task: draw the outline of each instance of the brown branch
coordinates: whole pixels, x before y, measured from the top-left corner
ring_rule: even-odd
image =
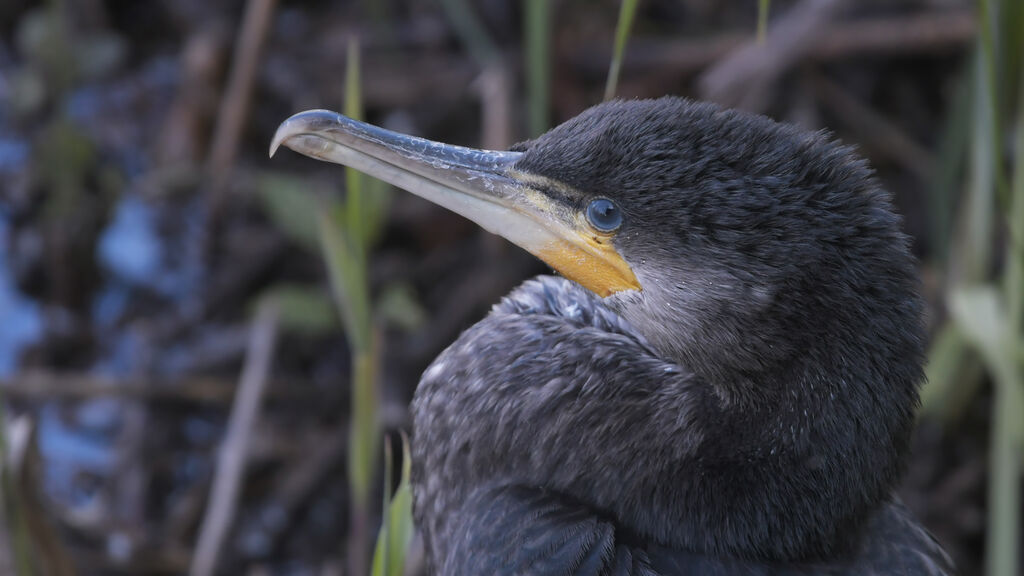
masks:
[[[109,397],[147,401],[180,402],[220,405],[232,402],[238,383],[211,377],[190,377],[186,380],[175,382],[142,379],[136,380],[111,379],[85,374],[56,372],[44,370],[33,370],[0,380],[0,390],[9,400],[24,401],[77,401]],[[313,400],[317,398],[317,394],[297,392],[295,383],[276,380],[269,383],[268,397],[284,400]]]
[[[207,168],[210,181],[209,198],[211,214],[211,221],[216,220],[225,186],[229,179],[237,154],[239,140],[247,117],[255,74],[262,46],[277,0],[249,0],[234,52],[230,78],[220,104],[214,136]]]
[[[503,150],[507,148],[513,143],[512,130],[512,88],[510,76],[507,65],[502,60],[495,60],[486,66],[475,81],[473,86],[478,94],[481,104],[481,146],[486,149],[497,150]]]
[[[811,51],[819,31],[831,22],[847,0],[802,0],[771,25],[764,42],[750,40],[731,52],[704,73],[699,81],[701,97],[728,105],[759,112],[765,109],[770,99],[771,88],[779,77],[795,63],[801,61]]]
[[[237,506],[238,494],[245,466],[251,432],[257,419],[271,364],[277,332],[277,313],[272,307],[262,306],[251,334],[251,338],[236,397],[229,420],[228,428],[219,453],[209,506],[201,528],[190,572],[191,576],[212,576]]]
[[[804,57],[812,62],[823,62],[863,56],[932,53],[961,49],[975,38],[977,31],[976,16],[971,10],[931,11],[908,15],[876,17],[834,22],[826,25],[815,37]],[[640,38],[632,39],[623,66],[623,72],[630,75],[652,74],[688,76],[700,71],[751,40],[753,31],[726,31],[712,36],[665,41]],[[606,46],[588,46],[575,53],[572,62],[577,71],[593,79],[604,78],[611,52]]]
[[[849,21],[826,28],[818,37],[809,56],[814,61],[824,61],[859,56],[882,55],[886,56],[918,54],[924,52],[937,52],[961,48],[973,40],[978,32],[975,14],[971,11],[945,11],[907,16]]]

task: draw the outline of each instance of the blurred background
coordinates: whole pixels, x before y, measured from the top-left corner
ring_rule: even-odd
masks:
[[[901,496],[949,551],[964,574],[1018,574],[1021,443],[1024,432],[1024,89],[1024,3],[1017,0],[649,0],[630,1],[396,0],[305,1],[105,0],[5,0],[0,7],[0,441],[0,574],[318,574],[416,574],[422,556],[407,520],[408,488],[402,481],[402,430],[409,429],[408,401],[428,361],[524,278],[548,271],[542,263],[464,220],[411,195],[284,150],[268,161],[267,146],[280,121],[309,107],[342,110],[382,126],[451,143],[498,149],[536,135],[607,97],[679,95],[711,100],[835,134],[867,157],[893,196],[920,263],[932,341],[922,415]],[[373,553],[383,518],[385,538]]]

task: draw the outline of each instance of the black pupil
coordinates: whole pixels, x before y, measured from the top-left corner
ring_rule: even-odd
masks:
[[[602,231],[611,231],[617,229],[621,223],[622,219],[620,210],[611,200],[600,198],[592,201],[588,207],[587,214],[589,220],[594,227]]]

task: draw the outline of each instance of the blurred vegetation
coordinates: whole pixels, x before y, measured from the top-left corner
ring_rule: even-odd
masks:
[[[604,94],[604,100],[611,100],[615,95],[615,91],[618,81],[626,46],[638,4],[638,0],[623,0],[622,2],[615,34],[615,43]]]
[[[758,42],[763,42],[767,33],[769,11],[770,7],[770,0],[758,0],[758,10],[757,33]]]
[[[351,509],[347,550],[350,573],[368,573],[367,553],[371,503],[380,447],[378,384],[381,339],[369,293],[369,252],[379,235],[387,207],[388,191],[383,183],[346,167],[344,201],[332,193],[303,190],[302,184],[271,175],[263,194],[265,205],[280,227],[301,245],[321,251],[328,271],[334,301],[340,313],[352,359],[351,388],[352,392],[348,450],[348,463]],[[313,288],[280,286],[266,296],[275,299],[285,312],[286,324],[303,331],[328,329],[332,327],[320,293]],[[363,119],[359,41],[353,38],[348,44],[345,83],[344,114],[355,119]],[[390,307],[400,306],[399,301],[384,301]],[[319,235],[308,225],[317,221]],[[411,515],[404,521],[411,527]]]
[[[0,410],[0,508],[6,528],[7,544],[6,548],[10,553],[9,562],[16,576],[29,576],[33,573],[26,509],[21,505],[24,499],[19,493],[20,488],[16,480],[11,464],[14,460],[11,455],[8,439],[8,427],[4,410]]]
[[[386,444],[384,498],[381,524],[374,553],[372,575],[377,576],[402,576],[405,572],[407,551],[415,530],[412,519],[412,497],[410,481],[411,467],[411,458],[407,437],[402,435],[402,466],[399,483],[393,495],[391,493],[393,460],[391,453],[390,444]]]
[[[965,139],[964,144],[947,144],[947,150],[967,155],[966,163],[957,158],[945,158],[952,165],[965,165],[963,208],[952,239],[953,253],[947,269],[946,291],[951,320],[940,330],[931,351],[924,402],[925,411],[955,417],[980,389],[983,376],[993,381],[990,453],[989,502],[998,502],[988,516],[987,573],[993,576],[1018,573],[1020,568],[1021,516],[1020,486],[1024,436],[1024,284],[1024,116],[1024,9],[1019,2],[979,1],[980,32],[968,81],[968,97],[960,103],[970,110],[961,116],[970,119],[970,130],[957,130],[954,136]],[[1016,141],[1007,139],[1003,127],[1011,127]],[[1002,262],[996,263],[995,254],[1003,254]]]
[[[528,104],[528,135],[535,137],[546,131],[551,126],[549,109],[550,105],[549,97],[551,78],[550,49],[552,4],[546,0],[525,0],[525,61],[526,85]]]
[[[369,212],[363,187],[366,177],[354,169],[346,168],[346,192],[344,204],[327,198],[318,218],[321,240],[335,301],[340,308],[352,358],[351,386],[352,394],[348,455],[351,515],[348,553],[351,573],[365,574],[369,565],[365,557],[368,544],[369,507],[379,450],[377,373],[379,340],[370,315],[371,308],[368,284],[368,245],[381,220],[381,212]],[[350,40],[346,70],[344,112],[354,119],[363,119],[360,83],[359,48],[356,40]]]

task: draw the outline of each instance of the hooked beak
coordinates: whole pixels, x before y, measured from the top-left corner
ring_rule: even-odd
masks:
[[[480,150],[444,144],[383,129],[325,110],[311,110],[294,115],[280,125],[271,143],[270,156],[282,145],[310,157],[351,167],[422,197],[472,220],[490,232],[500,235],[538,257],[567,277],[602,297],[626,290],[639,290],[641,286],[629,265],[615,249],[609,237],[593,230],[578,211],[555,200],[531,186],[528,180],[536,178],[512,168],[523,153]]]

